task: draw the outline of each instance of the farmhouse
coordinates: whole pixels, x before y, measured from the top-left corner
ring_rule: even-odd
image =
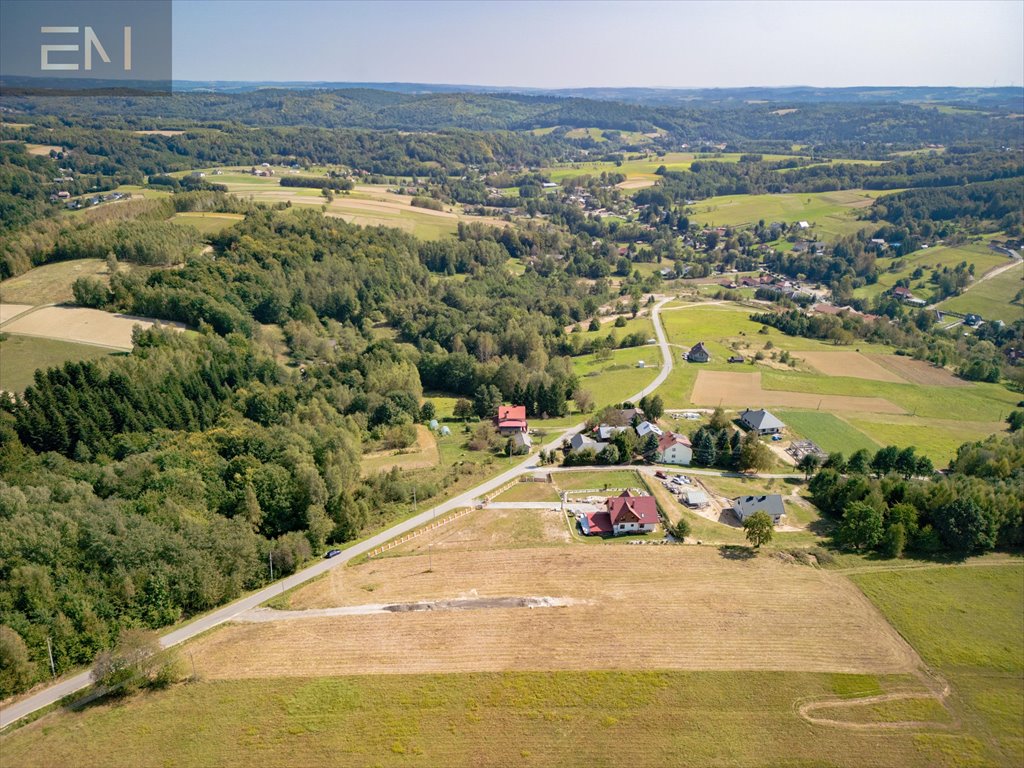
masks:
[[[755,410],[746,409],[740,415],[740,420],[748,429],[757,431],[760,435],[778,434],[785,428],[785,424],[769,412],[763,409]]]
[[[498,408],[496,420],[497,429],[501,435],[506,436],[512,435],[516,433],[526,433],[528,429],[525,406],[509,406],[503,405]]]
[[[699,342],[695,346],[691,348],[687,354],[686,358],[689,362],[702,363],[710,362],[711,358],[710,352],[708,351],[703,342]]]
[[[772,519],[773,525],[779,525],[785,516],[785,510],[781,494],[770,494],[758,496],[742,496],[733,500],[733,510],[741,523],[757,512],[765,512]]]
[[[612,422],[619,424],[632,425],[634,421],[643,419],[645,415],[640,408],[631,407],[614,410],[607,413],[607,418]]]
[[[606,510],[584,514],[580,519],[580,527],[585,535],[611,534],[615,535],[653,532],[659,521],[655,499],[650,496],[634,496],[627,490],[617,496],[606,499]]]
[[[692,460],[692,448],[690,440],[686,436],[673,433],[667,433],[660,438],[655,456],[657,462],[678,465],[689,465]]]

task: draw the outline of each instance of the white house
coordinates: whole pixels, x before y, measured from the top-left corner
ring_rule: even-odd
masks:
[[[673,433],[664,434],[659,440],[655,457],[657,462],[669,464],[688,465],[692,462],[692,448],[690,440],[686,436]]]

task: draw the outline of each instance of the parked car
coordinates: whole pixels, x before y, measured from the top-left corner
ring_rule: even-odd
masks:
[[[341,549],[331,549],[324,555],[325,559],[329,559],[337,556],[341,554]]]
[[[659,470],[655,472],[655,476],[660,479],[665,479],[667,476],[664,472]]]

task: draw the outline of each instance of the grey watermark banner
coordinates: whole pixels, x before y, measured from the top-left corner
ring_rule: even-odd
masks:
[[[0,92],[4,95],[169,94],[172,84],[172,0],[0,0]]]

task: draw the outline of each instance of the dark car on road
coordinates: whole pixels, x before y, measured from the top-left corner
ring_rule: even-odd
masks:
[[[324,556],[327,560],[341,554],[341,549],[330,549]]]

